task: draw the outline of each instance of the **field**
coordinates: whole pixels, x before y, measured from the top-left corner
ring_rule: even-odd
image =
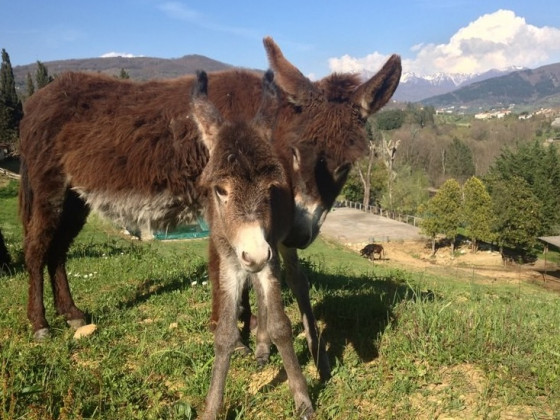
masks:
[[[467,263],[453,266],[424,261],[419,248],[398,259],[397,254],[406,244],[389,249],[387,260],[372,265],[354,251],[336,243],[320,239],[301,255],[312,286],[312,301],[333,367],[333,379],[322,385],[308,351],[295,301],[288,289],[283,293],[287,312],[292,320],[296,352],[307,378],[318,419],[560,419],[560,294],[543,287],[519,269],[508,277],[489,277]],[[22,266],[21,237],[14,183],[0,183],[0,224],[15,265],[0,276],[0,419],[192,419],[202,410],[213,361],[213,340],[207,325],[210,312],[210,294],[205,263],[206,241],[140,242],[124,236],[112,226],[92,216],[70,251],[68,266],[74,298],[98,329],[90,335],[77,340],[62,320],[54,316],[50,290],[46,286],[47,311],[54,337],[42,343],[34,342],[26,316],[27,277]],[[269,365],[260,370],[252,357],[235,356],[229,373],[222,419],[293,419],[293,403],[279,355],[274,351]]]

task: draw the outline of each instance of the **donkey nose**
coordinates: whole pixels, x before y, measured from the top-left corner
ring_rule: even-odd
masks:
[[[269,245],[265,249],[253,250],[252,252],[242,251],[241,256],[241,260],[245,268],[246,269],[252,272],[257,272],[263,269],[266,264],[271,260],[272,256],[272,252]]]

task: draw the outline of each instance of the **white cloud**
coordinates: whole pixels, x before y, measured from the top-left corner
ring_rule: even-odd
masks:
[[[403,60],[403,71],[425,75],[439,72],[452,73],[478,73],[493,69],[499,69],[514,66],[536,67],[549,62],[553,58],[560,59],[560,27],[538,27],[527,23],[525,18],[517,16],[511,10],[499,10],[493,13],[484,15],[460,29],[445,44],[420,43],[410,47],[415,57]],[[376,72],[388,56],[375,52],[363,58],[356,58],[348,56],[328,59],[331,71]]]
[[[259,36],[253,30],[242,27],[237,27],[215,23],[213,22],[211,17],[206,16],[178,1],[168,1],[159,5],[158,8],[170,18],[185,21],[197,26],[219,32],[230,33],[236,35],[259,39]]]
[[[188,21],[193,21],[200,18],[201,16],[198,12],[194,10],[189,8],[183,4],[179,2],[175,1],[170,1],[159,5],[159,9],[166,13],[170,17],[177,19]]]
[[[339,58],[331,58],[328,60],[330,69],[335,72],[352,73],[366,72],[379,69],[383,65],[388,56],[375,52],[362,58],[357,58],[346,55]]]
[[[143,55],[136,55],[129,53],[112,52],[108,52],[100,56],[102,58],[121,57],[129,58],[138,57],[143,57]]]

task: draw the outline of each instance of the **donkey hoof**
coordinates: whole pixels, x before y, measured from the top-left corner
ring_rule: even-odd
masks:
[[[47,339],[51,336],[49,328],[42,328],[34,332],[33,336],[34,340],[39,341],[43,341]]]
[[[234,349],[234,352],[239,354],[244,357],[249,355],[253,353],[252,352],[251,349],[242,343],[241,342],[237,342]]]
[[[256,360],[259,367],[259,368],[263,368],[269,361],[270,355],[270,347],[267,345],[262,343],[258,343],[256,348],[255,355]]]
[[[87,324],[85,322],[83,319],[74,319],[72,320],[68,320],[66,321],[70,328],[76,330],[81,327]]]
[[[308,408],[303,410],[300,416],[300,419],[303,420],[312,420],[315,418],[314,413],[314,411],[312,407],[308,407]]]
[[[262,354],[256,356],[256,359],[259,370],[260,369],[264,368],[268,363],[269,361],[269,354]]]

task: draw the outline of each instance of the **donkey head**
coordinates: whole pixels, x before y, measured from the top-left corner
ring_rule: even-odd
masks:
[[[392,96],[400,80],[401,64],[399,56],[393,55],[375,76],[361,84],[357,75],[335,74],[313,83],[285,58],[271,37],[266,37],[264,43],[270,66],[274,70],[276,82],[286,95],[292,109],[287,118],[278,121],[274,140],[282,144],[276,148],[292,154],[293,166],[292,185],[296,208],[293,227],[284,243],[288,246],[304,248],[314,240],[327,214],[346,181],[351,165],[367,151],[367,139],[365,129],[365,120],[384,105]]]
[[[275,254],[276,243],[284,239],[289,229],[293,215],[293,202],[290,185],[283,167],[274,152],[270,138],[271,128],[274,123],[279,103],[271,72],[266,73],[263,82],[263,95],[260,108],[252,121],[225,121],[216,108],[207,98],[207,73],[199,72],[193,92],[193,115],[209,153],[209,160],[198,182],[207,192],[207,215],[213,240],[220,253],[235,257],[242,268],[250,272],[259,272]]]

